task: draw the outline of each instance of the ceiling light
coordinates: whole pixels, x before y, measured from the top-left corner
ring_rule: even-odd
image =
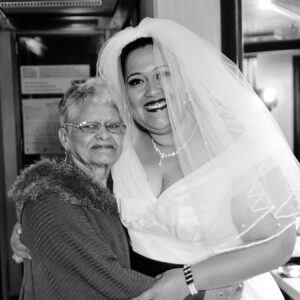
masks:
[[[260,8],[264,9],[268,9],[273,6],[272,0],[259,0],[259,2]]]
[[[75,1],[69,0],[64,0],[60,1],[6,1],[0,2],[0,8],[21,8],[46,7],[66,7],[73,6],[71,7],[78,6],[101,6],[102,4],[102,0],[73,0]]]

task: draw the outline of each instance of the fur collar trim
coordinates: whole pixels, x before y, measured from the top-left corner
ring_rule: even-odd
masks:
[[[117,207],[115,198],[109,190],[98,185],[92,182],[90,178],[72,162],[69,162],[46,159],[42,159],[42,160],[24,170],[17,178],[15,182],[8,192],[8,198],[16,203],[17,216],[19,219],[25,203],[29,201],[33,201],[42,193],[49,191],[57,193],[59,198],[68,203],[101,210],[105,213],[117,214]]]

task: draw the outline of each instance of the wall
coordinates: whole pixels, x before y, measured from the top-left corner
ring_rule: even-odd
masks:
[[[16,113],[16,106],[15,102],[17,98],[18,91],[18,87],[16,68],[16,61],[14,60],[15,42],[14,36],[10,31],[0,31],[0,70],[5,70],[5,72],[0,72],[0,97],[1,107],[0,128],[1,132],[0,136],[1,140],[0,145],[1,149],[0,153],[2,157],[0,158],[1,168],[0,177],[5,176],[0,179],[1,186],[0,193],[0,200],[7,203],[1,203],[1,218],[0,222],[1,230],[1,241],[5,242],[1,247],[1,259],[4,260],[2,267],[6,271],[0,275],[5,276],[4,281],[8,283],[8,295],[13,296],[18,295],[21,278],[21,270],[22,266],[17,264],[11,259],[12,253],[10,247],[9,238],[16,220],[14,203],[6,201],[6,197],[1,197],[7,193],[8,189],[14,181],[17,175],[18,170],[17,165],[17,142],[16,127],[17,127],[15,115]]]
[[[154,0],[141,0],[140,18],[151,17],[170,19],[179,23],[187,27],[207,40],[219,49],[221,49],[221,23],[220,0]]]
[[[146,17],[152,17],[153,19],[154,15],[153,0],[140,0],[140,19],[142,19]]]
[[[293,55],[300,54],[300,50],[298,53],[294,52],[290,52],[264,53],[258,54],[257,73],[256,71],[257,79],[257,87],[261,89],[268,87],[276,88],[278,104],[271,112],[278,123],[290,146],[293,150],[293,101],[293,63],[292,61]]]

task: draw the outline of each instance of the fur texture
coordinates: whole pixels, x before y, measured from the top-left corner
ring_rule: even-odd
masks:
[[[17,215],[19,220],[24,206],[29,201],[35,201],[38,196],[46,192],[56,193],[58,197],[67,203],[84,206],[95,209],[101,210],[105,213],[116,214],[117,210],[116,200],[110,191],[106,188],[101,187],[93,182],[87,175],[70,161],[66,162],[66,161],[59,162],[55,159],[51,160],[46,158],[25,169],[18,177],[8,193],[8,198],[15,202]]]

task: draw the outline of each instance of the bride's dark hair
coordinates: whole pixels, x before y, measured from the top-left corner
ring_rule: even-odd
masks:
[[[123,77],[124,77],[125,66],[126,60],[129,54],[133,51],[137,49],[142,48],[148,45],[153,45],[153,39],[150,37],[141,37],[143,38],[139,38],[127,44],[122,50],[120,57],[121,69],[122,69]]]

